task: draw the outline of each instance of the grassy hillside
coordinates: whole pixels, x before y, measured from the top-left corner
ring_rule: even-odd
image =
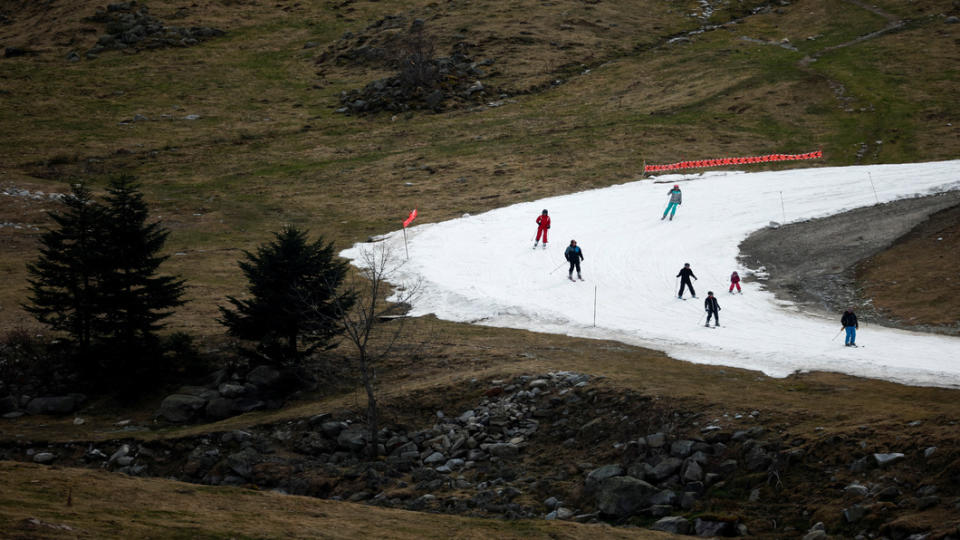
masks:
[[[102,2],[0,0],[0,49],[24,52],[0,58],[0,199],[0,331],[38,327],[18,306],[26,299],[26,263],[36,257],[36,242],[56,202],[47,197],[82,179],[101,189],[109,176],[123,172],[138,176],[154,214],[171,230],[164,269],[187,278],[189,302],[170,319],[169,329],[188,331],[213,346],[224,340],[216,306],[244,289],[236,259],[291,222],[344,246],[395,229],[412,208],[419,207],[418,223],[439,221],[504,205],[636,180],[646,162],[824,150],[819,162],[768,164],[767,168],[955,159],[960,149],[958,72],[960,25],[949,22],[960,10],[952,0],[794,1],[725,0],[706,6],[697,0],[329,1],[198,0],[189,4],[160,0],[140,3],[167,25],[217,27],[227,34],[188,48],[112,51],[85,58],[105,28],[90,19]],[[817,445],[825,462],[839,470],[849,457],[831,441],[860,441],[869,425],[872,448],[897,448],[903,437],[955,449],[956,393],[819,373],[774,380],[752,372],[677,362],[658,353],[616,344],[424,320],[415,321],[414,332],[429,334],[431,343],[416,362],[396,360],[384,366],[384,405],[414,424],[449,404],[463,380],[567,369],[608,376],[609,383],[716,415],[759,408],[770,429]],[[597,529],[565,525],[490,522],[397,512],[235,489],[214,489],[74,470],[2,464],[0,499],[0,529],[25,537],[85,536],[284,537],[373,535],[378,537],[475,536],[595,537]],[[502,90],[493,103],[474,103],[442,112],[382,113],[359,117],[341,114],[339,94],[394,73],[380,62],[338,62],[337,53],[383,44],[419,17],[442,57],[457,47],[482,65],[484,86]],[[126,417],[146,425],[160,397],[154,395],[134,412],[99,402],[83,412],[88,423],[74,426],[72,418],[5,421],[0,426],[3,440],[94,440],[112,437],[113,423]],[[900,302],[890,272],[917,272],[901,263],[932,239],[926,234],[900,244],[892,261],[879,258],[861,269],[888,305],[938,321],[954,312]],[[214,424],[150,433],[153,438],[236,428],[358,406],[357,395],[322,400],[306,400],[280,411],[253,413]],[[839,507],[816,491],[831,483],[818,477],[790,485],[805,507],[748,509],[766,527],[782,513],[839,523]],[[951,507],[946,503],[916,519],[947,523]],[[957,245],[955,213],[938,227]],[[955,452],[944,458],[945,476],[956,470]],[[94,502],[108,492],[123,506]],[[629,535],[636,531],[604,529],[603,535]],[[63,501],[72,486],[73,507]],[[903,436],[904,424],[921,421]],[[43,525],[69,524],[73,531]],[[945,290],[960,293],[955,280]]]
[[[954,8],[950,1],[882,2],[872,9],[857,2],[808,1],[774,7],[755,1],[722,3],[707,19],[698,2],[528,2],[313,2],[283,3],[207,1],[185,8],[174,2],[150,1],[150,12],[170,25],[206,25],[226,30],[226,35],[189,48],[103,52],[94,60],[83,58],[104,28],[84,19],[94,14],[97,2],[5,3],[0,45],[26,49],[34,54],[1,60],[0,182],[32,190],[65,191],[65,183],[82,179],[102,185],[105,177],[123,171],[138,175],[157,214],[172,231],[169,251],[177,253],[168,268],[188,278],[193,299],[172,325],[217,334],[214,305],[240,286],[234,260],[287,222],[303,225],[344,245],[390,230],[416,205],[424,223],[514,202],[637,179],[643,162],[824,149],[824,164],[903,162],[955,158],[960,140],[950,112],[960,96],[956,86],[958,25],[944,22]],[[508,90],[502,107],[468,107],[443,113],[380,114],[359,118],[337,113],[339,94],[391,73],[378,65],[340,65],[323,54],[355,43],[358,35],[375,44],[385,31],[371,25],[387,16],[424,19],[441,56],[459,42],[475,60],[493,59],[483,84]],[[24,293],[24,262],[32,257],[36,230],[4,228],[0,260],[11,285],[0,292],[0,318],[6,326],[29,323],[16,307]],[[0,210],[6,222],[40,226],[48,205],[4,196]],[[900,26],[858,43],[856,38],[889,28],[893,20]],[[69,52],[79,51],[82,61],[66,62]]]

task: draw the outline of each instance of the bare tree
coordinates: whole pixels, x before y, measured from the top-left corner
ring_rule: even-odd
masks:
[[[371,247],[362,249],[358,264],[360,271],[353,275],[348,286],[355,301],[354,306],[344,306],[335,312],[345,330],[344,335],[355,349],[358,370],[367,398],[367,424],[369,431],[368,452],[371,457],[376,457],[378,450],[379,416],[376,389],[378,364],[397,350],[398,346],[409,335],[405,313],[411,300],[416,297],[420,289],[420,282],[395,286],[391,303],[385,299],[391,289],[388,280],[395,277],[403,261],[384,243],[378,243]]]
[[[418,18],[413,23],[408,31],[400,39],[395,48],[395,60],[399,66],[401,79],[408,88],[434,88],[438,75],[438,71],[435,61],[435,38],[424,31],[424,22]]]

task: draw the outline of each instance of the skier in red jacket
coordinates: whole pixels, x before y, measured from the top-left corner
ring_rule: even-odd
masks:
[[[544,209],[541,215],[536,220],[538,227],[534,246],[532,247],[536,248],[540,240],[542,233],[543,243],[543,248],[547,248],[547,231],[550,227],[550,218],[547,209]]]
[[[732,295],[734,287],[736,287],[737,291],[742,294],[742,291],[740,285],[740,278],[737,272],[733,271],[730,279],[731,283],[729,291]]]

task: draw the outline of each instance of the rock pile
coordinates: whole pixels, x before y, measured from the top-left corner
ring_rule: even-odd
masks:
[[[279,408],[284,402],[281,396],[290,390],[310,381],[307,374],[281,370],[270,366],[262,365],[251,369],[243,378],[236,376],[230,378],[223,369],[211,375],[209,384],[205,386],[183,386],[175,393],[164,398],[156,414],[156,418],[175,423],[184,423],[205,420],[213,421],[256,410]]]
[[[461,41],[454,46],[450,55],[445,57],[433,57],[434,39],[423,31],[425,23],[422,19],[410,19],[405,16],[387,16],[371,25],[358,35],[349,32],[328,47],[317,60],[317,64],[331,63],[337,65],[372,65],[399,71],[396,75],[371,82],[361,89],[341,92],[340,99],[342,106],[339,113],[360,114],[384,111],[399,112],[414,110],[440,111],[468,103],[484,103],[501,93],[482,84],[481,79],[487,74],[480,68],[494,64],[493,60],[475,61],[466,54],[469,45]]]
[[[207,39],[224,35],[223,31],[215,28],[167,26],[159,19],[150,15],[147,7],[132,1],[108,4],[106,8],[97,8],[95,14],[87,21],[105,24],[105,33],[100,36],[96,45],[87,51],[86,58],[95,58],[105,50],[133,50],[191,46]]]
[[[509,381],[495,381],[476,390],[484,396],[475,406],[452,417],[437,411],[431,425],[422,429],[384,428],[378,434],[383,461],[367,460],[368,431],[360,420],[323,415],[250,429],[167,441],[129,441],[8,449],[8,455],[0,448],[0,458],[39,459],[64,464],[72,461],[135,475],[157,475],[214,485],[254,485],[287,493],[332,498],[414,510],[426,510],[470,515],[620,522],[633,515],[664,517],[692,510],[712,486],[724,481],[739,468],[737,462],[725,458],[729,451],[721,434],[710,431],[711,441],[676,438],[658,431],[616,446],[622,459],[604,467],[543,462],[540,452],[551,446],[592,446],[607,428],[598,416],[600,399],[587,374],[556,372],[535,376],[521,376]],[[199,415],[232,390],[222,382],[215,398],[210,388],[188,387],[168,398],[170,414]],[[658,523],[661,530],[684,530],[699,534],[743,533],[740,524],[702,519],[681,525],[682,515]],[[245,386],[262,375],[266,381],[277,376],[264,370],[257,375],[247,374]]]
[[[483,103],[500,93],[488,88],[479,80],[484,74],[473,60],[461,54],[454,54],[449,57],[430,59],[424,69],[432,73],[428,80],[418,82],[412,81],[402,73],[369,83],[363,89],[341,92],[340,101],[344,106],[337,111],[344,113],[359,114],[383,111],[400,112],[411,110],[430,110],[438,112],[446,108],[469,102]]]
[[[678,534],[705,536],[741,536],[758,533],[792,537],[852,537],[861,531],[878,536],[887,531],[911,526],[910,534],[925,532],[901,517],[910,512],[960,508],[953,479],[934,474],[949,469],[953,454],[928,445],[917,451],[868,450],[861,439],[827,435],[817,442],[796,438],[759,426],[760,413],[724,415],[704,423],[698,413],[663,408],[655,399],[598,385],[590,376],[566,371],[485,383],[475,382],[466,391],[479,396],[473,407],[451,416],[437,410],[424,428],[391,425],[378,431],[380,460],[367,458],[368,432],[360,417],[325,414],[233,431],[174,439],[48,444],[19,440],[0,443],[0,458],[97,467],[134,475],[153,475],[213,485],[250,485],[285,493],[352,501],[411,510],[509,518],[537,518],[638,525]],[[792,516],[795,526],[770,531],[768,523],[753,523],[730,508],[735,499],[757,508],[772,504],[782,512],[785,502],[803,508],[796,496],[812,486],[805,481],[836,486],[833,518],[815,526],[807,513]],[[211,388],[184,388],[180,395],[206,399],[207,407],[215,398],[202,395]],[[275,378],[266,369],[235,386]],[[186,413],[202,414],[206,407],[194,407],[184,398]],[[222,381],[217,395],[232,395]],[[781,479],[792,489],[776,488]],[[836,459],[839,467],[823,465]],[[818,498],[833,488],[818,490]]]

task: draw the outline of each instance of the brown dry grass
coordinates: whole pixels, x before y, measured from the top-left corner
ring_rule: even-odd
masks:
[[[126,477],[105,472],[0,461],[0,536],[19,539],[76,538],[307,538],[352,539],[365,537],[391,539],[563,538],[571,540],[593,538],[668,538],[672,536],[645,530],[616,528],[604,525],[584,525],[563,522],[486,520],[403,511],[237,488],[213,488],[166,480]]]

